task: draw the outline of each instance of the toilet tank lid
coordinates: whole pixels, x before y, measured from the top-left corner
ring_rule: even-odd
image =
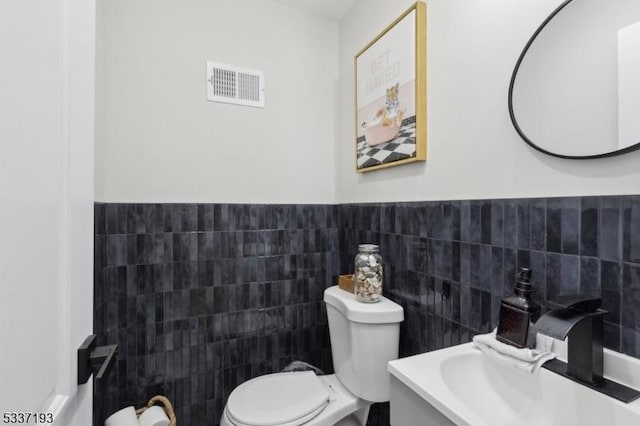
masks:
[[[394,323],[398,323],[404,320],[403,308],[396,303],[382,296],[380,301],[375,303],[365,303],[357,301],[353,293],[340,289],[337,285],[326,289],[324,293],[324,302],[334,307],[343,313],[347,319],[354,322],[375,324]]]

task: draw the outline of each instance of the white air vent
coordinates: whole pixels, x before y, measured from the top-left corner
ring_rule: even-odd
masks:
[[[264,108],[265,104],[264,87],[264,73],[260,71],[251,70],[231,65],[213,62],[207,62],[207,100],[211,101],[258,107]]]

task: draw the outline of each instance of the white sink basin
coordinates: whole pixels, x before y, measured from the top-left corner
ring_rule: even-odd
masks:
[[[621,426],[640,425],[640,399],[628,404],[620,402],[547,370],[542,369],[534,375],[507,367],[485,356],[470,343],[389,362],[389,372],[454,423],[459,425],[490,426],[526,425],[541,426],[577,426],[594,425]],[[624,384],[638,388],[640,383],[640,360],[605,350],[605,376]]]

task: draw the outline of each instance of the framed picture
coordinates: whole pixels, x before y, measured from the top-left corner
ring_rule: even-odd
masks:
[[[418,1],[385,29],[355,56],[356,140],[356,172],[364,172],[419,161],[426,161],[426,5]]]

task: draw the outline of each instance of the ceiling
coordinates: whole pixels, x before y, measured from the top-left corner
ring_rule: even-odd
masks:
[[[336,21],[341,19],[353,5],[358,0],[275,0],[278,2],[292,7],[310,12]]]

